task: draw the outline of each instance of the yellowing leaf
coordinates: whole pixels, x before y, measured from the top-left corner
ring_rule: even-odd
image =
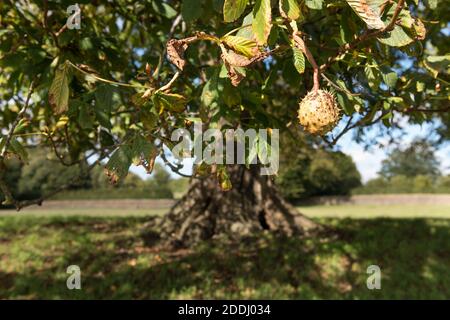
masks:
[[[263,45],[267,43],[268,36],[269,36],[272,25],[271,20],[271,0],[257,0],[254,6],[253,11],[253,17],[252,28],[254,35],[255,33],[256,40],[259,45]]]
[[[285,18],[288,18],[292,20],[296,20],[300,17],[301,13],[297,0],[280,0],[279,5],[281,15]]]
[[[248,3],[248,0],[225,0],[224,3],[223,9],[224,19],[225,22],[230,22],[234,21],[240,17],[243,13]]]
[[[67,111],[68,107],[69,93],[69,78],[70,66],[68,62],[65,62],[58,67],[55,73],[55,77],[49,90],[49,102],[51,106],[56,114],[60,114]]]
[[[247,39],[243,37],[237,36],[225,36],[225,37],[221,39],[226,45],[235,51],[245,56],[250,58],[254,56],[257,51],[257,45],[255,41]]]
[[[55,125],[56,128],[62,128],[68,123],[69,119],[67,116],[62,116],[62,118],[61,116]]]
[[[176,112],[181,112],[185,109],[187,102],[186,98],[183,96],[179,94],[170,93],[156,92],[152,99],[155,105],[159,109],[158,111],[165,109]]]
[[[438,74],[441,73],[447,74],[450,73],[450,54],[446,54],[448,55],[438,56],[428,56],[425,60],[424,58],[423,62],[426,68],[430,71],[434,78],[437,78]]]

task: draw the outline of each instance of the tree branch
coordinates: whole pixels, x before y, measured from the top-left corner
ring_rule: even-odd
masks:
[[[355,48],[362,43],[370,39],[381,35],[385,33],[393,30],[397,21],[398,17],[400,13],[403,8],[405,0],[399,0],[393,15],[389,23],[382,29],[377,30],[373,31],[374,30],[369,30],[357,37],[353,42],[345,44],[339,48],[337,53],[333,56],[328,58],[327,62],[320,66],[320,70],[322,72],[328,68],[342,55],[351,50]]]
[[[10,190],[3,178],[3,176],[0,176],[0,188],[5,195],[7,200],[7,204],[11,204],[15,206],[16,210],[19,211],[24,208],[29,206],[36,205],[41,205],[47,199],[59,193],[72,187],[77,186],[82,182],[82,178],[104,159],[107,157],[107,153],[88,166],[87,171],[75,177],[68,183],[62,185],[48,193],[36,199],[30,200],[25,200],[21,201],[14,199]],[[4,165],[3,160],[0,164],[0,172],[4,172]],[[84,159],[87,159],[91,156],[89,156]]]
[[[313,91],[316,92],[319,90],[320,84],[320,70],[313,56],[303,40],[298,34],[299,33],[294,31],[292,34],[292,38],[296,47],[303,52],[313,68]]]
[[[28,92],[26,100],[24,105],[19,112],[10,129],[7,135],[6,136],[6,140],[4,145],[1,151],[0,156],[1,160],[3,160],[5,156],[15,130],[20,121],[23,117],[29,105],[30,99],[32,94],[34,90],[35,82],[33,79],[28,90]]]
[[[192,175],[188,175],[180,172],[179,169],[180,169],[179,167],[172,164],[167,158],[164,152],[164,150],[162,150],[160,155],[161,157],[161,158],[166,165],[169,166],[172,171],[179,175],[183,177],[190,178],[194,177]]]

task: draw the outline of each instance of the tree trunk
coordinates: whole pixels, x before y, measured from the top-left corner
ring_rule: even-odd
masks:
[[[279,194],[270,179],[266,176],[261,176],[257,165],[248,170],[245,166],[234,165],[228,170],[233,187],[230,191],[222,191],[215,177],[193,180],[187,193],[171,209],[167,215],[163,217],[157,227],[160,238],[167,244],[176,247],[187,247],[202,241],[224,235],[231,238],[238,238],[254,234],[263,230],[268,230],[287,236],[302,234],[321,228],[318,224],[298,213],[295,208],[284,200]]]

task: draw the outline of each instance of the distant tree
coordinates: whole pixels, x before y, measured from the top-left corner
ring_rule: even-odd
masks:
[[[154,171],[152,178],[145,181],[144,186],[144,190],[148,190],[152,193],[154,198],[173,198],[173,193],[170,186],[171,177],[169,173],[164,169],[164,167],[159,164],[155,164]]]
[[[120,183],[114,184],[109,183],[108,177],[104,174],[104,168],[100,166],[97,166],[91,170],[90,174],[92,186],[92,188],[96,189],[111,188],[117,187],[120,186]]]
[[[168,186],[169,182],[171,179],[171,178],[170,174],[166,171],[162,165],[158,164],[155,164],[153,179],[157,185],[164,186]]]
[[[445,176],[441,177],[438,179],[437,188],[438,192],[446,193],[450,193],[450,175]]]
[[[73,184],[73,185],[70,189],[85,188],[90,186],[90,178],[87,174],[83,175],[83,164],[81,164],[70,166],[65,166],[59,161],[55,157],[51,152],[50,155],[47,149],[35,149],[30,151],[29,152],[29,160],[28,164],[23,166],[21,170],[17,185],[17,192],[21,198],[37,198],[56,189],[69,181],[76,179],[78,182]]]
[[[345,195],[350,194],[351,190],[361,185],[361,177],[351,157],[341,152],[334,152],[323,150],[312,151],[308,154],[304,153],[299,154],[293,164],[280,174],[279,183],[282,193],[290,200],[297,200],[311,196],[326,195]]]
[[[186,193],[189,187],[189,180],[190,179],[182,177],[184,178],[172,179],[170,182],[170,188],[174,194],[174,196],[175,198],[179,198],[184,194]]]
[[[411,178],[404,175],[396,175],[389,179],[388,189],[389,193],[411,193],[413,188],[412,182]]]
[[[377,177],[366,182],[362,187],[355,190],[356,195],[357,194],[371,194],[386,193],[390,192],[389,189],[389,183],[385,178],[381,177]]]
[[[5,177],[5,181],[10,187],[11,185],[11,190],[12,194],[18,198],[21,198],[18,191],[18,184],[20,177],[23,164],[18,160],[14,158],[7,160],[6,162],[6,166],[8,169],[8,173]],[[5,199],[4,195],[1,190],[0,191],[0,201],[6,200]]]
[[[413,184],[412,189],[413,187],[413,192],[418,193],[430,193],[434,191],[434,182],[432,178],[432,177],[424,175],[417,175],[417,176],[413,178]]]
[[[435,155],[435,151],[432,145],[425,140],[415,140],[410,145],[405,148],[398,148],[389,153],[387,159],[383,160],[381,169],[379,173],[382,177],[389,178],[399,175],[402,175],[408,177],[414,177],[418,175],[426,175],[434,177],[438,176],[440,174],[439,163]]]

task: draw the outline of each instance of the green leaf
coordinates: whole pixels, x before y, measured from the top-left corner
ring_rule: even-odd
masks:
[[[203,10],[202,5],[201,7],[201,2],[197,0],[183,0],[181,8],[181,13],[184,20],[185,21],[189,23],[189,22],[193,22],[202,16]]]
[[[297,0],[280,0],[279,4],[280,8],[280,12],[282,16],[287,17],[292,20],[297,20],[301,15],[301,11],[299,6],[297,2]]]
[[[141,136],[139,135],[134,138],[132,145],[131,143],[131,148],[130,152],[131,152],[132,163],[137,166],[141,165],[143,161],[146,161],[151,155],[155,147],[153,144]]]
[[[253,141],[250,141],[251,145],[249,145],[249,149],[247,158],[245,160],[247,168],[250,164],[256,163],[257,159],[258,151],[258,144],[259,136],[257,135]]]
[[[184,111],[185,107],[186,107],[187,101],[185,97],[179,94],[170,93],[156,92],[152,98],[152,100],[156,107],[161,110],[163,109],[167,109],[171,111],[177,112],[181,112]]]
[[[232,185],[231,180],[229,176],[225,166],[219,166],[217,169],[217,177],[219,181],[220,187],[222,190],[223,191],[228,191],[232,189]]]
[[[384,22],[381,20],[381,16],[379,14],[379,9],[377,5],[377,0],[345,0],[355,12],[367,25],[369,29],[383,29],[385,26]]]
[[[224,21],[226,22],[230,22],[234,21],[240,17],[243,13],[248,3],[248,0],[225,0],[223,8]]]
[[[272,25],[271,20],[271,0],[256,0],[253,10],[253,16],[252,29],[255,35],[258,44],[263,45],[267,43],[268,36],[269,36]]]
[[[368,81],[369,86],[373,89],[377,89],[379,87],[380,83],[380,79],[377,69],[378,71],[378,66],[377,66],[375,61],[374,60],[370,61],[370,65],[371,64],[370,66],[368,62],[364,69],[366,77]],[[371,66],[374,64],[375,64],[375,66]]]
[[[303,74],[305,70],[305,59],[303,54],[301,50],[295,47],[292,48],[293,52],[293,55],[294,65],[297,71],[301,74]]]
[[[219,96],[218,86],[219,76],[219,70],[216,70],[211,77],[206,83],[203,88],[202,93],[200,98],[203,105],[207,107],[211,106],[212,104],[218,100]],[[223,66],[223,69],[225,69],[225,77],[227,77],[227,73],[226,70]]]
[[[155,129],[156,125],[157,127],[158,120],[158,116],[154,113],[150,111],[144,110],[142,110],[140,114],[140,119],[145,129],[149,131]]]
[[[235,51],[245,56],[250,58],[254,56],[255,49],[257,48],[257,45],[255,41],[243,37],[237,36],[226,36],[221,39],[227,46],[231,48]]]
[[[264,138],[260,135],[258,137],[258,152],[257,150],[258,157],[261,163],[266,164],[268,164],[272,151],[271,145],[268,143],[267,138],[268,137]]]
[[[103,127],[107,128],[111,128],[110,115],[112,107],[113,101],[113,92],[111,86],[106,85],[102,85],[97,88],[95,93],[96,105],[95,111],[96,117],[98,121]]]
[[[106,111],[109,112],[111,111],[112,103],[113,92],[111,86],[107,85],[99,85],[95,92],[96,107]]]
[[[394,29],[390,32],[386,33],[385,35],[378,37],[378,40],[383,43],[387,45],[397,47],[401,47],[409,44],[413,42],[414,40],[408,36],[408,34],[404,31],[402,27],[396,25]]]
[[[94,121],[93,117],[93,113],[90,106],[82,102],[79,106],[79,111],[78,122],[82,129],[92,129],[93,127],[93,121]]]
[[[323,6],[323,0],[306,0],[305,3],[308,8],[317,10],[321,10]]]
[[[30,125],[30,121],[27,119],[21,118],[23,119],[20,119],[16,127],[15,128],[13,133],[15,134],[19,134],[20,133],[26,128]]]
[[[429,56],[423,61],[426,68],[430,71],[434,78],[436,78],[440,72],[445,73],[450,73],[450,54],[446,54],[448,55],[436,56]]]
[[[24,147],[22,145],[16,138],[12,138],[10,141],[10,143],[9,147],[11,151],[19,157],[22,161],[27,162],[28,162],[28,153]]]
[[[118,147],[114,153],[110,158],[106,166],[105,167],[107,176],[109,177],[111,183],[115,184],[116,183],[127,175],[130,167],[132,163],[132,148],[128,145],[123,145]]]
[[[425,83],[420,81],[417,81],[416,84],[416,91],[419,92],[423,92],[425,89]]]
[[[437,8],[438,0],[427,0],[428,4],[428,5],[430,8],[431,9],[435,9]]]
[[[55,73],[54,79],[49,90],[49,102],[51,106],[56,114],[60,114],[67,111],[68,107],[69,93],[70,69],[71,68],[69,63],[65,62],[58,67]]]
[[[252,29],[253,19],[253,14],[252,12],[250,13],[244,17],[243,22],[241,26],[242,28],[237,32],[236,36],[237,36],[253,40],[254,38],[255,40],[255,36]]]
[[[350,115],[354,113],[355,111],[354,105],[350,102],[346,94],[341,92],[337,92],[335,93],[339,104],[343,109],[345,113],[345,114]]]
[[[380,68],[381,74],[382,74],[383,82],[391,88],[394,88],[396,85],[398,78],[397,73],[390,68],[385,66],[384,66]]]
[[[232,107],[241,104],[241,97],[239,91],[239,90],[232,86],[230,82],[225,82],[223,89],[223,91],[221,97],[223,101],[228,107]]]
[[[172,19],[176,17],[177,15],[177,11],[169,5],[166,3],[162,1],[154,1],[150,2],[152,3],[153,10],[160,15],[168,19]]]

